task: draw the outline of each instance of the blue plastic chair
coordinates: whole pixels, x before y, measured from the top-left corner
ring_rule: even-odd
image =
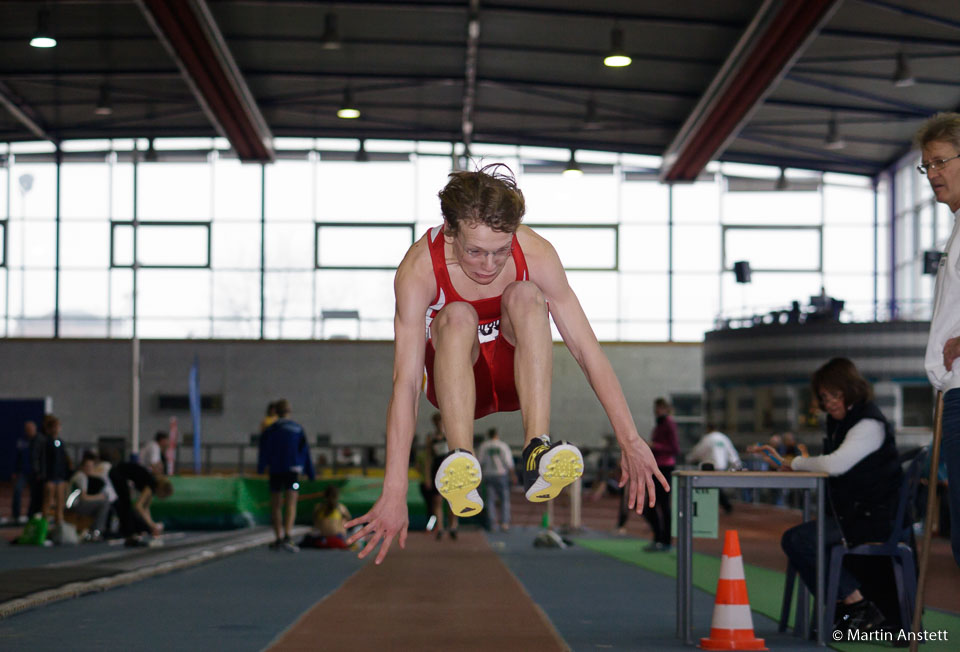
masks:
[[[890,557],[892,561],[902,628],[910,628],[917,588],[916,555],[913,540],[913,524],[920,515],[915,513],[913,509],[929,449],[925,447],[915,453],[904,472],[899,494],[894,528],[886,541],[877,543],[866,543],[848,548],[841,543],[833,546],[829,553],[828,575],[825,594],[826,622],[829,627],[835,621],[840,572],[845,555],[854,555]],[[785,632],[793,595],[796,573],[795,567],[788,563],[785,586],[778,631]],[[797,606],[797,625],[802,627],[800,620],[800,605]]]

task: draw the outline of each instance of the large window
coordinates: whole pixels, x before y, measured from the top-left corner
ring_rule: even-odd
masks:
[[[0,301],[5,336],[224,338],[393,338],[393,273],[410,244],[442,220],[437,197],[461,148],[442,143],[366,141],[367,161],[356,161],[357,140],[277,139],[277,162],[264,166],[237,162],[218,139],[157,141],[155,157],[145,158],[146,142],[66,143],[59,167],[51,144],[27,143],[0,146]],[[893,234],[900,254],[893,262],[897,281],[922,311],[932,285],[917,274],[921,251],[938,246],[947,236],[946,220],[919,183],[906,172],[874,189],[869,179],[789,170],[788,190],[776,190],[778,169],[713,163],[696,183],[667,186],[657,181],[657,157],[597,152],[576,153],[586,173],[575,179],[560,175],[570,152],[546,148],[474,144],[475,166],[502,161],[515,173],[528,205],[524,222],[553,243],[597,335],[604,340],[697,341],[722,318],[787,308],[792,300],[804,301],[822,291],[847,301],[846,319],[871,319],[884,312],[891,259],[884,251],[891,239],[889,220],[874,209],[896,187],[897,217]],[[751,284],[735,283],[732,266],[747,260],[753,269]]]

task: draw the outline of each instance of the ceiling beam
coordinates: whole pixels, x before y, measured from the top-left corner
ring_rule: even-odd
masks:
[[[221,135],[228,139],[242,162],[268,162],[273,160],[272,135],[211,14],[205,0],[137,0],[146,19],[181,71],[182,75],[210,120]]]
[[[35,110],[27,104],[3,82],[0,80],[0,102],[13,117],[37,137],[43,140],[56,141],[47,131]]]
[[[662,181],[694,181],[710,159],[720,155],[785,72],[798,57],[839,5],[839,0],[809,0],[802,2],[766,0],[714,79],[666,151],[660,177]]]

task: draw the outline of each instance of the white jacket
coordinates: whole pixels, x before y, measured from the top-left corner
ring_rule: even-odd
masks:
[[[686,461],[690,463],[711,463],[716,471],[721,471],[737,469],[741,467],[742,463],[736,449],[729,438],[724,434],[718,431],[713,431],[704,435],[694,448],[686,455]]]
[[[948,371],[943,362],[943,349],[946,341],[960,335],[960,238],[958,234],[960,223],[960,209],[955,214],[955,223],[940,264],[937,276],[933,313],[925,360],[925,367],[930,382],[936,389],[944,392],[960,387],[960,359],[954,361],[952,370]]]

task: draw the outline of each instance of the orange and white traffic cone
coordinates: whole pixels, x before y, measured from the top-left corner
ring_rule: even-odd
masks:
[[[755,637],[738,535],[736,530],[727,530],[725,534],[725,540],[712,620],[710,637],[700,639],[700,648],[710,650],[767,650],[764,640]]]

